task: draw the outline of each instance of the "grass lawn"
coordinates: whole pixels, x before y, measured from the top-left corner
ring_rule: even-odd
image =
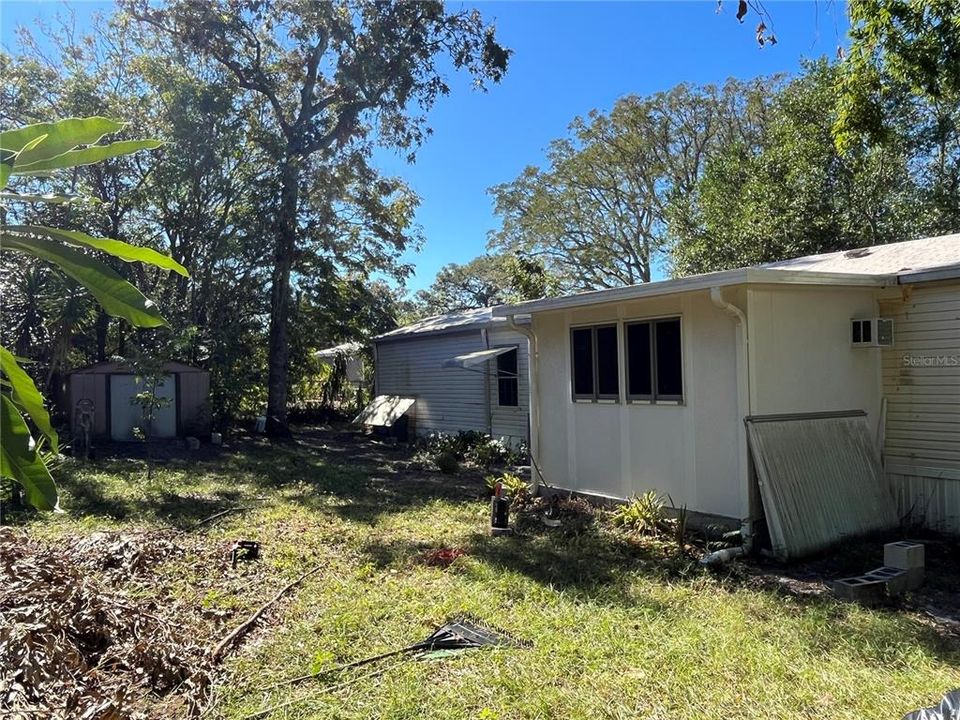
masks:
[[[205,717],[240,718],[270,705],[297,700],[270,718],[809,718],[894,720],[960,686],[960,645],[912,612],[839,603],[826,595],[798,596],[751,580],[743,574],[706,572],[666,542],[632,540],[604,527],[571,534],[547,530],[516,537],[488,537],[488,507],[479,475],[453,478],[401,469],[405,451],[318,430],[300,434],[297,443],[277,446],[237,444],[203,460],[169,461],[147,484],[141,463],[113,459],[63,469],[64,516],[22,521],[31,537],[48,542],[104,530],[175,526],[196,552],[173,557],[152,568],[153,582],[139,590],[195,610],[199,629],[216,641],[289,581],[316,563],[324,567],[268,612],[263,622],[227,660],[217,683],[215,704]],[[285,679],[398,647],[424,638],[445,619],[466,613],[533,643],[529,648],[483,649],[433,661],[399,661],[378,675],[374,664],[337,678],[357,681],[328,693],[320,681],[266,692],[259,689]],[[242,537],[262,542],[263,560],[231,570],[225,556],[232,540]],[[423,552],[444,546],[467,552],[446,569],[423,564]],[[253,508],[191,531],[197,520],[237,504]]]

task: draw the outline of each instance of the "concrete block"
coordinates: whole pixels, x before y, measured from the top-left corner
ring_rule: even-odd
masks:
[[[200,446],[200,442],[198,438],[194,437],[187,437],[186,440],[187,450],[199,450]]]
[[[907,570],[924,567],[924,544],[907,541],[900,541],[884,544],[884,566]]]
[[[885,581],[887,591],[892,595],[899,595],[905,592],[908,588],[908,571],[902,569],[883,566],[867,573],[864,577],[868,577]]]
[[[921,566],[907,569],[905,572],[907,577],[906,586],[909,591],[917,588],[923,584],[925,577],[925,568]]]
[[[834,581],[833,586],[834,593],[838,598],[857,602],[864,604],[872,604],[881,602],[885,598],[887,580],[866,576],[855,576]]]

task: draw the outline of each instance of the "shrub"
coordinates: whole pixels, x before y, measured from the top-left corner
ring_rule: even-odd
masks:
[[[501,439],[497,439],[478,431],[462,431],[456,434],[432,433],[420,443],[420,447],[433,457],[445,452],[452,453],[460,462],[467,462],[485,469],[495,465],[515,465],[524,463],[527,459],[526,445],[522,443],[515,449]]]
[[[489,475],[484,479],[489,490],[493,493],[497,483],[501,483],[504,495],[511,500],[513,504],[521,504],[530,499],[530,487],[527,481],[517,475],[510,473],[505,473],[499,476]]]
[[[651,490],[633,498],[628,502],[617,507],[611,514],[611,522],[630,531],[645,534],[654,534],[664,520],[664,501],[655,491]]]
[[[458,473],[460,469],[460,462],[454,453],[447,451],[438,453],[433,459],[440,472],[446,475],[453,475]]]

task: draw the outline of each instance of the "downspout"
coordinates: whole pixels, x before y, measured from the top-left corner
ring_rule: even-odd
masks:
[[[508,328],[528,338],[528,347],[529,419],[529,435],[531,466],[532,494],[536,495],[543,480],[541,476],[539,461],[540,438],[539,379],[539,355],[537,338],[534,332],[528,327],[521,326],[516,323],[514,315],[508,315]]]
[[[735,318],[740,336],[740,346],[742,350],[742,362],[738,363],[738,404],[741,416],[746,417],[753,414],[752,397],[750,390],[749,344],[747,318],[742,309],[726,300],[720,287],[716,286],[710,289],[710,298],[714,305]],[[741,555],[749,554],[753,547],[754,537],[751,524],[752,514],[750,504],[749,476],[749,454],[746,438],[746,429],[741,423],[737,423],[739,432],[745,433],[739,443],[739,460],[747,485],[747,518],[742,520],[740,531],[742,542],[740,547],[723,549],[706,555],[700,560],[703,565],[721,564]]]
[[[484,394],[485,398],[485,406],[487,426],[487,434],[493,439],[493,427],[492,404],[491,396],[493,391],[492,389],[490,363],[488,361],[483,363]],[[489,334],[487,328],[481,328],[481,336],[483,345],[485,350],[490,350]]]

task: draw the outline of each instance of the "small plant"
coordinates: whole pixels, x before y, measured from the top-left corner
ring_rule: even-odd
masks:
[[[452,475],[457,474],[460,470],[460,463],[456,455],[449,451],[444,451],[439,453],[434,457],[434,461],[440,472],[446,475]]]
[[[668,494],[667,498],[670,506],[676,508],[676,516],[672,521],[672,531],[673,537],[680,549],[683,549],[686,541],[688,514],[687,504],[683,504],[678,507],[673,500],[672,496]]]
[[[505,473],[499,476],[493,475],[488,475],[485,479],[486,487],[493,493],[497,484],[501,484],[504,496],[510,499],[513,504],[522,504],[530,499],[530,487],[528,482],[522,478],[512,473]]]
[[[611,522],[630,531],[645,534],[655,534],[664,519],[664,501],[657,492],[650,490],[617,507],[611,514]]]

